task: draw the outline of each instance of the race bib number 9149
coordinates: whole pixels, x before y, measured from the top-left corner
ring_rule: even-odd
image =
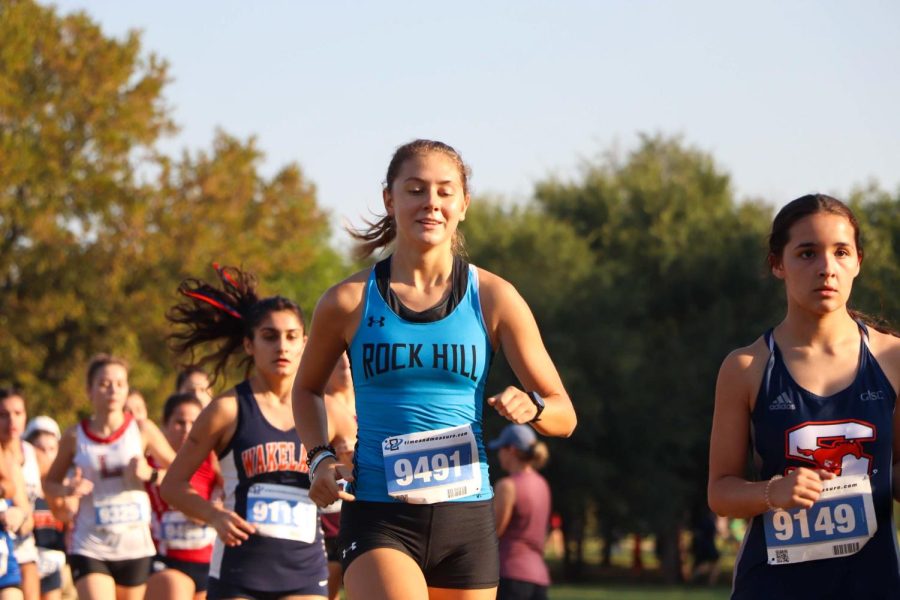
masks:
[[[856,553],[874,534],[877,529],[869,477],[865,475],[840,477],[827,481],[819,499],[811,508],[770,511],[764,515],[764,525],[769,565],[781,565],[844,556]]]

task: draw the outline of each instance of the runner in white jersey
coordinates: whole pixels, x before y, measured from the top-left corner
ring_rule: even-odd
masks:
[[[150,421],[138,422],[123,411],[128,389],[128,366],[123,360],[100,354],[92,360],[88,368],[88,391],[93,408],[93,416],[68,429],[61,440],[58,454],[46,478],[45,492],[51,507],[60,519],[66,514],[60,508],[68,496],[80,496],[80,503],[73,527],[69,561],[80,599],[142,599],[155,548],[150,533],[150,505],[143,483],[160,479],[160,472],[150,467],[144,457],[147,452],[162,466],[168,467],[175,454],[158,428]],[[63,486],[63,478],[72,466],[78,473],[73,484]]]

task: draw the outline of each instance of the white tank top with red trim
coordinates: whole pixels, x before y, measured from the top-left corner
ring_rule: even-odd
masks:
[[[83,477],[93,483],[93,492],[81,499],[73,531],[70,553],[102,560],[128,560],[155,555],[155,550],[150,531],[150,501],[143,486],[129,486],[123,477],[126,467],[133,457],[143,457],[142,438],[137,423],[127,413],[124,424],[109,437],[103,438],[90,431],[87,420],[81,422],[77,429],[77,438],[74,465],[82,470]]]
[[[27,497],[29,501],[31,510],[34,511],[37,499],[43,497],[41,482],[40,470],[34,448],[29,442],[22,440],[20,445],[23,458],[21,468],[26,490]],[[15,556],[20,565],[38,561],[38,552],[33,533],[26,536],[17,536],[15,540]]]

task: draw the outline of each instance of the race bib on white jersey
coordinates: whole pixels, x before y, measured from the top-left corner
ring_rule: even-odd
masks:
[[[869,476],[864,475],[838,477],[825,482],[821,497],[811,508],[769,511],[763,516],[769,565],[780,565],[840,557],[855,554],[872,538],[877,528]]]
[[[179,550],[193,550],[207,547],[214,542],[216,535],[215,529],[205,524],[199,524],[190,520],[182,513],[175,511],[167,511],[161,516],[159,530],[160,540],[164,542],[167,548]]]
[[[276,484],[262,483],[251,485],[248,491],[245,519],[256,527],[257,534],[268,537],[311,543],[315,540],[317,529],[317,506],[308,498],[308,490],[292,486]]]
[[[6,575],[8,570],[10,553],[8,545],[5,539],[0,538],[0,578]]]
[[[61,571],[66,562],[66,554],[62,551],[39,548],[37,565],[39,574],[41,578],[48,576]]]
[[[108,532],[122,531],[136,525],[150,525],[150,505],[148,496],[144,491],[130,490],[106,496],[95,496],[93,500],[95,516],[95,524],[98,529]]]
[[[408,503],[419,504],[428,504],[456,499],[476,494],[481,490],[481,467],[475,437],[470,425],[461,426],[390,437],[382,441],[383,456],[388,493],[393,497]]]

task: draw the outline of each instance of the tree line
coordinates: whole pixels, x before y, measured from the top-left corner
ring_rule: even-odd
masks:
[[[297,164],[285,165],[269,178],[259,172],[263,156],[255,141],[218,131],[208,148],[165,157],[157,148],[160,138],[176,129],[163,93],[168,79],[168,63],[142,48],[138,32],[119,40],[108,36],[84,12],[65,15],[30,0],[10,0],[0,5],[0,382],[24,388],[32,414],[49,413],[68,425],[86,405],[83,369],[90,355],[103,350],[126,356],[133,364],[131,381],[156,409],[172,389],[176,365],[167,347],[165,314],[183,277],[212,275],[210,262],[241,265],[260,275],[263,292],[290,296],[309,312],[327,287],[359,266],[336,248],[327,212],[318,205],[315,185]],[[549,440],[552,464],[546,473],[572,543],[567,554],[575,575],[581,557],[578,542],[587,529],[610,542],[629,532],[656,534],[667,573],[677,573],[676,539],[689,511],[705,500],[707,449],[717,368],[728,350],[749,343],[784,316],[783,289],[767,270],[765,241],[775,206],[792,198],[737,200],[729,174],[707,153],[676,136],[646,135],[627,153],[610,152],[589,163],[571,181],[548,177],[536,184],[532,196],[514,204],[476,197],[463,227],[469,259],[513,282],[530,304],[579,414],[579,428],[570,440]],[[900,197],[869,183],[847,198],[861,222],[866,257],[853,294],[853,307],[900,323]],[[509,368],[498,359],[488,389],[514,382]],[[489,417],[487,433],[496,433],[503,423]]]

